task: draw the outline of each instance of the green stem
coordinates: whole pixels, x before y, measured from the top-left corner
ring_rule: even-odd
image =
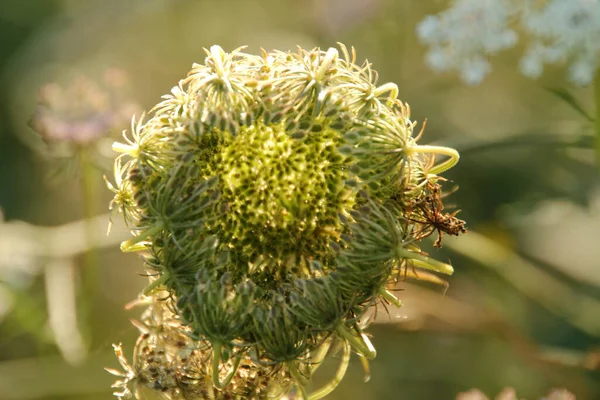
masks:
[[[334,377],[328,384],[311,394],[308,398],[310,400],[317,400],[322,398],[326,396],[336,389],[336,388],[342,380],[346,373],[348,367],[351,354],[351,347],[348,341],[344,341],[344,351],[341,362],[338,368]]]
[[[395,249],[396,256],[399,258],[410,259],[417,266],[421,268],[449,275],[452,275],[454,271],[452,266],[434,259],[412,251],[406,249],[402,247],[399,247]]]
[[[370,360],[374,359],[376,356],[376,351],[368,339],[365,335],[359,332],[360,336],[355,335],[349,331],[347,327],[343,323],[338,326],[336,330],[340,336],[346,340],[355,350],[366,358]]]
[[[206,377],[204,379],[207,384],[206,386],[208,389],[207,388],[209,399],[210,400],[215,400],[216,398],[213,385],[211,384],[210,379],[211,378]]]
[[[287,365],[291,375],[294,379],[301,394],[303,400],[307,400],[308,396],[306,391],[306,387],[308,386],[309,381],[302,375],[298,369],[295,361],[290,361],[285,364]]]
[[[379,291],[379,294],[386,300],[390,303],[398,307],[402,307],[402,301],[401,301],[388,290],[382,287]]]
[[[96,232],[92,219],[95,215],[97,194],[97,180],[99,176],[98,172],[94,167],[87,147],[81,147],[79,154],[83,210],[85,221],[85,235],[88,243],[95,243]],[[83,254],[83,269],[81,272],[83,291],[86,295],[80,299],[81,304],[82,320],[89,322],[92,312],[94,295],[96,291],[99,273],[99,267],[98,252],[90,245],[90,249]],[[91,326],[84,322],[83,326]],[[87,337],[90,332],[86,332]]]
[[[160,277],[159,277],[150,283],[143,291],[143,295],[148,296],[149,296],[154,289],[161,285],[165,284],[168,280],[170,277],[170,273],[166,270],[164,270]]]
[[[454,149],[447,147],[442,146],[420,145],[415,145],[406,149],[407,154],[415,153],[419,153],[441,155],[449,157],[449,159],[439,164],[433,166],[428,172],[430,174],[438,174],[443,172],[453,167],[458,162],[460,157],[458,152]]]
[[[598,165],[600,165],[600,68],[596,74],[594,81],[595,102],[596,108],[595,126],[596,130],[595,143],[596,160]]]
[[[308,400],[309,398],[308,394],[305,387],[300,384],[297,384],[299,392],[300,390],[300,395],[299,400]]]
[[[370,379],[371,378],[370,369],[369,363],[367,359],[361,355],[359,355],[359,359],[363,368],[364,374],[364,382],[367,383]]]
[[[159,233],[164,227],[164,223],[159,223],[141,232],[136,236],[125,241],[121,243],[120,247],[123,252],[132,252],[144,250],[146,246],[136,246],[141,242],[150,237]]]
[[[213,349],[212,372],[213,385],[218,389],[222,390],[226,388],[237,371],[241,361],[241,357],[235,357],[232,368],[226,376],[224,380],[221,383],[220,376],[220,368],[221,354],[222,344],[219,342],[213,342]]]
[[[321,365],[325,357],[331,346],[332,342],[332,340],[328,339],[327,341],[320,346],[319,347],[314,355],[311,354],[311,362],[312,366],[311,371],[314,375],[314,373]]]
[[[303,376],[301,372],[298,369],[295,361],[292,361],[294,360],[286,362],[286,363],[291,374],[297,382],[303,386],[307,386],[309,384],[309,380]]]

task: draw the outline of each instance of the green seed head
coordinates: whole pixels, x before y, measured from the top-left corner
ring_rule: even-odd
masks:
[[[464,230],[462,221],[442,212],[437,174],[453,166],[459,155],[450,148],[417,145],[408,106],[398,100],[396,84],[376,85],[376,75],[367,62],[360,67],[345,47],[323,51],[276,52],[253,56],[237,50],[228,53],[213,45],[203,64],[195,64],[191,72],[151,112],[132,126],[132,138],[113,146],[118,153],[114,204],[122,211],[136,236],[121,245],[124,251],[146,251],[146,265],[160,277],[149,286],[147,293],[159,286],[171,293],[177,313],[195,340],[208,342],[212,348],[214,386],[219,389],[225,386],[219,373],[219,363],[250,354],[257,365],[279,364],[289,372],[301,389],[310,374],[314,354],[336,337],[369,359],[376,355],[357,321],[377,301],[397,301],[385,288],[396,281],[407,264],[451,274],[451,267],[427,258],[414,243],[436,231],[456,234]],[[436,164],[436,154],[450,159]]]

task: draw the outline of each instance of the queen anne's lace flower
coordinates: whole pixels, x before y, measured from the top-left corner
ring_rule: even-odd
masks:
[[[40,134],[47,143],[52,144],[63,142],[81,145],[85,145],[107,135],[111,130],[120,129],[127,124],[130,115],[138,110],[138,105],[123,97],[125,85],[127,81],[126,75],[120,69],[109,69],[105,72],[103,81],[95,81],[81,76],[69,86],[62,86],[56,83],[49,83],[40,89],[40,101],[35,113],[31,119],[30,124],[34,130]]]
[[[586,85],[592,82],[599,64],[600,50],[600,0],[452,0],[450,8],[436,15],[427,16],[417,27],[417,33],[422,42],[430,46],[425,62],[436,71],[458,70],[464,81],[470,84],[479,84],[492,69],[488,57],[513,46],[517,41],[517,31],[521,32],[521,41],[527,46],[520,62],[520,70],[526,77],[537,78],[542,75],[545,64],[567,65],[567,78],[576,85]]]
[[[510,1],[504,0],[457,0],[452,2],[452,6],[438,15],[426,17],[417,27],[417,33],[420,39],[431,47],[426,57],[427,64],[436,71],[458,70],[463,80],[470,84],[479,84],[491,70],[491,66],[486,57],[495,54],[502,50],[512,47],[517,41],[517,33],[508,27],[509,20],[513,12]]]
[[[534,78],[538,77],[543,73],[543,64],[569,63],[567,71],[569,79],[573,82],[580,85],[586,85],[592,82],[595,72],[598,67],[598,58],[600,54],[600,0],[549,0],[543,8],[537,8],[531,3],[526,9],[522,16],[522,25],[531,36],[532,40],[521,62],[521,70],[524,75]]]
[[[340,55],[337,49],[265,53],[258,57],[236,50],[228,54],[214,45],[203,64],[195,64],[191,72],[144,118],[132,125],[131,138],[112,147],[121,154],[115,164],[114,206],[120,210],[136,236],[121,244],[124,251],[146,251],[145,263],[156,279],[144,292],[151,295],[156,288],[166,290],[177,324],[185,327],[181,341],[198,350],[200,371],[188,375],[201,381],[198,390],[214,390],[216,399],[229,394],[233,383],[238,394],[254,385],[244,376],[278,376],[279,386],[291,380],[306,400],[306,384],[332,344],[339,343],[343,350],[342,362],[334,380],[309,398],[318,400],[334,389],[345,373],[352,349],[366,359],[375,358],[375,350],[363,330],[365,326],[360,319],[368,309],[382,301],[401,304],[387,289],[410,267],[452,273],[451,266],[432,260],[416,246],[418,241],[437,232],[436,246],[441,246],[441,235],[464,233],[464,222],[442,209],[439,175],[458,161],[458,153],[450,148],[418,145],[408,106],[397,99],[398,87],[390,83],[378,86],[370,64],[356,65],[354,52],[342,46]],[[167,391],[182,387],[178,382],[181,361],[165,350],[158,367],[136,361],[118,386],[131,382],[131,370],[140,382],[152,382]],[[150,341],[153,330],[148,328],[147,346],[159,348],[165,340],[164,329]],[[268,388],[272,387],[260,379],[256,383]],[[268,397],[269,389],[254,398]],[[449,157],[439,163],[435,155]]]

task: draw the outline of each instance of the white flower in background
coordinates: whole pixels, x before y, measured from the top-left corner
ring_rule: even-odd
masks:
[[[543,74],[545,64],[567,64],[567,77],[573,83],[584,86],[592,82],[599,66],[600,46],[600,0],[452,0],[449,8],[436,15],[428,15],[417,27],[417,34],[421,41],[430,46],[426,59],[427,64],[436,71],[458,70],[464,82],[478,85],[491,70],[488,57],[513,46],[518,41],[517,32],[510,27],[518,28],[526,45],[526,49],[520,61],[520,71],[529,78],[538,78]]]
[[[463,80],[469,84],[479,84],[491,70],[491,66],[486,57],[513,46],[517,41],[517,33],[508,26],[514,11],[511,2],[506,0],[457,0],[452,2],[452,6],[448,9],[435,16],[429,15],[417,26],[417,34],[422,41],[430,46],[426,59],[427,64],[436,71],[458,70]]]
[[[526,7],[522,17],[522,24],[524,29],[531,37],[531,43],[521,62],[521,70],[524,75],[533,78],[539,77],[543,73],[543,64],[568,63],[567,72],[569,80],[578,85],[586,85],[592,83],[598,64],[598,57],[600,53],[600,0],[549,0],[542,9],[532,6]]]

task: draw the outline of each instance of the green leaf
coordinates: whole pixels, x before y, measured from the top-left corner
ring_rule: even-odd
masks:
[[[545,89],[559,98],[564,101],[580,114],[587,120],[590,122],[594,122],[594,118],[588,113],[585,110],[578,102],[572,94],[567,90],[563,88],[550,88],[546,87]]]

